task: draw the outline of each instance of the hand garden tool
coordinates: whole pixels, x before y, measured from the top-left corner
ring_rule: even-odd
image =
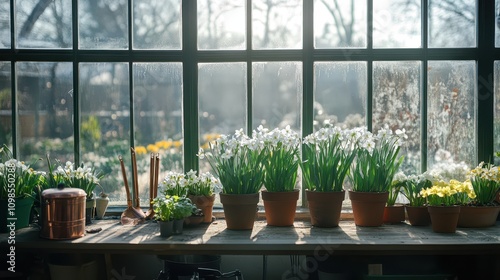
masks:
[[[127,199],[127,208],[121,215],[121,224],[124,225],[135,225],[143,222],[144,220],[144,214],[141,212],[135,211],[137,210],[133,208],[130,193],[125,167],[122,156],[119,156],[119,162],[120,160],[122,174],[125,186]]]
[[[146,213],[146,219],[152,219],[154,216],[153,201],[154,199],[157,195],[158,181],[159,173],[159,154],[153,155],[155,154],[151,153],[150,164],[150,187],[149,191],[150,195],[150,201],[149,199],[150,206]]]
[[[143,211],[141,210],[140,206],[140,202],[138,184],[138,174],[137,165],[136,154],[135,149],[132,147],[130,148],[131,152],[132,167],[133,175],[133,189],[134,203],[135,201],[133,208],[139,213],[141,213],[143,218],[145,218],[146,217]]]

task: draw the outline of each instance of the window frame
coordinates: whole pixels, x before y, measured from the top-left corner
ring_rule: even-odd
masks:
[[[322,61],[362,61],[367,63],[367,100],[366,125],[371,131],[372,125],[373,72],[373,61],[403,61],[414,60],[422,62],[421,85],[427,85],[427,70],[428,61],[450,60],[471,60],[476,62],[477,76],[477,119],[476,144],[477,162],[492,160],[494,153],[494,97],[493,84],[494,62],[500,59],[500,49],[495,47],[495,1],[477,1],[476,48],[428,48],[428,16],[429,0],[421,0],[421,48],[373,48],[373,29],[373,0],[367,0],[367,48],[358,49],[315,49],[313,27],[314,1],[303,0],[303,44],[302,49],[278,49],[252,50],[252,0],[246,0],[246,31],[247,37],[245,50],[197,50],[197,1],[189,0],[182,0],[182,50],[133,50],[132,33],[132,0],[128,0],[128,50],[84,50],[78,48],[78,0],[72,0],[72,49],[16,49],[15,31],[15,0],[10,0],[11,48],[0,49],[0,62],[11,62],[12,141],[14,157],[18,154],[18,118],[16,73],[15,68],[17,62],[73,62],[73,76],[74,120],[80,120],[79,91],[79,64],[87,62],[127,62],[129,69],[130,129],[134,132],[134,101],[133,64],[137,62],[181,62],[183,66],[183,96],[184,170],[199,169],[197,154],[200,143],[199,139],[198,92],[198,63],[221,62],[247,62],[247,134],[252,132],[252,63],[267,61],[301,61],[303,74],[302,111],[302,135],[305,136],[313,132],[314,74],[314,63]],[[427,170],[427,86],[422,86],[420,100],[421,124],[421,171]],[[74,121],[74,161],[79,164],[81,159],[80,142],[80,121]],[[135,146],[134,133],[130,133],[130,145]]]

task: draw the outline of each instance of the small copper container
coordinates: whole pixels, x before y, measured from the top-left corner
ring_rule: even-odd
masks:
[[[85,206],[86,194],[82,189],[74,188],[65,188],[61,185],[57,188],[47,189],[42,192],[42,227],[39,235],[44,238],[60,240],[69,239],[75,239],[84,236],[85,230]]]

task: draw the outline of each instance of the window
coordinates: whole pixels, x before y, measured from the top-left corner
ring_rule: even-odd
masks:
[[[483,160],[491,160],[495,151],[500,151],[499,34],[500,2],[466,0],[457,2],[429,0],[354,1],[292,0],[146,0],[124,1],[57,0],[51,1],[26,0],[22,1],[2,1],[0,7],[0,143],[12,147],[18,157],[26,161],[44,157],[48,151],[53,158],[94,164],[106,174],[103,186],[115,205],[124,205],[125,196],[117,155],[123,155],[130,167],[129,146],[135,146],[138,152],[140,194],[145,206],[148,196],[148,162],[150,152],[161,152],[161,171],[174,170],[207,169],[206,163],[197,161],[197,149],[218,136],[243,127],[249,133],[259,125],[271,128],[289,125],[304,136],[321,127],[327,119],[339,126],[353,127],[363,125],[374,131],[387,123],[392,129],[405,128],[410,137],[403,153],[405,159],[403,170],[408,173],[420,172],[440,162],[464,162],[472,166]]]

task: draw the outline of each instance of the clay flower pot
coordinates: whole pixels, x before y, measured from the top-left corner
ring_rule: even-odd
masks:
[[[203,214],[203,223],[211,223],[213,218],[213,207],[215,199],[215,193],[211,196],[189,195],[189,199],[195,204],[197,208],[201,210]]]
[[[431,223],[430,216],[428,211],[427,206],[415,206],[405,205],[409,223],[413,226],[426,226],[430,224]]]
[[[384,209],[388,198],[389,192],[363,192],[349,191],[349,197],[351,201],[353,214],[354,216],[354,221],[357,226],[365,226],[370,227],[381,226],[383,223]]]
[[[323,227],[337,227],[339,223],[342,206],[342,203],[345,198],[345,192],[344,190],[336,192],[319,192],[306,190],[306,197],[308,204],[310,215],[311,222],[312,226]]]
[[[461,208],[460,206],[428,206],[428,211],[430,215],[432,227],[433,231],[439,233],[455,233],[458,221]]]
[[[228,194],[220,193],[220,199],[223,206],[227,229],[236,230],[249,230],[253,229],[253,227],[257,212],[257,206],[259,199],[259,193],[251,194]]]
[[[500,206],[461,206],[460,213],[458,221],[458,227],[471,227],[475,228],[488,227],[495,225],[498,215],[500,211]]]
[[[401,223],[405,221],[405,210],[404,205],[400,204],[394,204],[396,205],[389,206],[385,206],[384,210],[383,219],[383,223],[386,224],[394,224]]]
[[[262,197],[264,205],[267,224],[271,226],[293,226],[295,216],[297,201],[299,197],[299,190],[297,189],[289,192],[270,192],[266,190],[262,191]]]

